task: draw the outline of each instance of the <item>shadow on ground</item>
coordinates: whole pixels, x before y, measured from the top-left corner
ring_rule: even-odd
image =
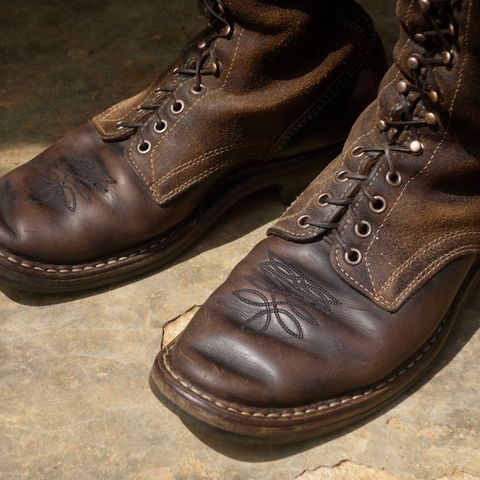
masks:
[[[264,442],[251,443],[247,440],[241,440],[219,430],[208,427],[181,411],[178,407],[156,393],[153,387],[152,391],[167,408],[180,417],[185,426],[199,439],[211,448],[228,457],[245,462],[266,462],[289,457],[301,453],[328,443],[358,429],[395,408],[428,383],[454,359],[480,328],[480,315],[467,315],[468,311],[480,311],[480,286],[471,295],[455,323],[451,334],[441,352],[428,372],[412,387],[389,404],[379,410],[371,416],[337,432],[309,440],[288,445],[268,445]]]

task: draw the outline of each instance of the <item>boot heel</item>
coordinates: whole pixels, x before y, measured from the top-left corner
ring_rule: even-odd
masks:
[[[307,174],[303,174],[299,176],[289,178],[284,180],[276,186],[276,189],[280,199],[286,206],[289,206],[306,188],[314,179],[319,172],[314,173],[310,172]]]

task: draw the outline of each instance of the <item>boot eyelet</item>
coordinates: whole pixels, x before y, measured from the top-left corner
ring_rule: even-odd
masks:
[[[442,63],[446,66],[450,65],[452,61],[453,56],[451,52],[452,51],[444,50],[441,55],[442,61]]]
[[[384,120],[382,119],[378,121],[377,126],[377,127],[380,132],[384,132],[388,130],[389,128],[387,122]]]
[[[363,257],[361,252],[358,249],[352,248],[349,251],[345,252],[344,258],[346,262],[350,265],[355,266],[361,263]]]
[[[408,93],[410,87],[409,86],[408,82],[404,80],[402,80],[398,82],[396,88],[398,92],[403,94]]]
[[[120,121],[116,123],[115,127],[120,130],[124,129],[125,128],[122,121]]]
[[[424,150],[424,146],[420,141],[416,140],[415,140],[411,142],[409,146],[410,150],[413,155],[420,155],[422,154]]]
[[[429,99],[431,102],[435,104],[438,103],[439,99],[439,95],[437,91],[433,90],[431,90],[428,94]]]
[[[221,72],[222,67],[222,63],[218,60],[212,64],[212,75],[216,76],[214,77],[219,77]]]
[[[198,95],[200,94],[205,90],[205,86],[203,84],[199,84],[201,85],[197,88],[196,86],[192,86],[191,90],[191,94],[192,93],[196,95]]]
[[[385,211],[387,207],[387,203],[384,197],[377,195],[375,196],[374,197],[374,201],[369,202],[369,206],[371,210],[375,213],[379,214],[384,212]]]
[[[412,54],[407,60],[407,68],[410,70],[416,70],[420,67],[421,63],[421,57],[417,54]]]
[[[137,150],[140,154],[144,154],[148,153],[151,149],[151,144],[148,140],[144,140],[143,142],[138,144],[137,146]]]
[[[426,40],[426,36],[422,33],[416,33],[414,36],[415,41],[418,43],[424,43]]]
[[[419,4],[421,9],[423,12],[427,12],[430,9],[431,5],[429,0],[419,0]]]
[[[353,149],[351,152],[351,156],[355,158],[359,158],[363,156],[365,152],[363,150],[364,147],[360,146],[358,146],[354,148]]]
[[[399,172],[398,171],[394,171],[394,172],[389,171],[386,175],[386,179],[387,183],[391,185],[396,187],[400,186],[402,182],[402,178]]]
[[[181,100],[176,100],[171,106],[171,110],[173,114],[180,114],[184,109],[185,105],[183,101]]]
[[[329,203],[325,201],[329,198],[330,198],[330,194],[327,193],[323,193],[318,197],[316,202],[318,206],[322,207],[326,207],[328,204]]]
[[[342,183],[343,183],[349,180],[348,179],[346,176],[348,173],[348,171],[346,170],[338,171],[335,178],[337,182]]]
[[[309,222],[308,224],[309,218],[309,216],[307,215],[303,215],[297,219],[297,225],[301,228],[308,228],[309,226]]]
[[[372,229],[371,225],[368,221],[362,220],[360,223],[355,225],[355,232],[358,237],[363,238],[367,238],[371,235],[372,231]]]
[[[229,37],[232,33],[233,29],[231,25],[227,25],[223,34],[226,36],[224,37]]]
[[[427,112],[425,115],[425,123],[430,126],[434,126],[438,124],[438,119],[437,115],[433,112]]]
[[[164,133],[167,129],[168,125],[166,121],[162,120],[157,122],[156,121],[153,128],[156,133]]]

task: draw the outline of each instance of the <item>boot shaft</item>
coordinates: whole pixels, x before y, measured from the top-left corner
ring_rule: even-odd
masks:
[[[425,112],[437,113],[444,127],[450,122],[451,132],[455,134],[466,148],[474,147],[480,132],[480,91],[476,86],[476,79],[480,78],[480,37],[474,34],[475,27],[480,21],[480,3],[475,1],[444,0],[398,0],[397,5],[397,15],[401,26],[399,39],[394,50],[395,66],[382,84],[384,87],[400,69],[401,81],[415,85],[416,80],[426,93],[423,105]],[[381,105],[391,105],[392,96],[385,90],[385,95],[380,98]],[[396,87],[400,92],[405,84],[397,82]],[[443,130],[439,129],[437,133],[442,134]],[[430,121],[435,121],[430,115]]]
[[[440,270],[455,259],[480,252],[480,231],[476,228],[480,224],[479,101],[476,81],[478,77],[478,42],[474,31],[479,19],[479,4],[476,0],[450,1],[400,0],[397,5],[402,34],[395,49],[395,63],[387,73],[382,83],[377,100],[359,117],[345,145],[343,153],[317,178],[270,232],[296,242],[311,242],[325,239],[331,246],[331,262],[338,274],[355,289],[370,298],[378,307],[395,312]]]
[[[354,1],[331,2],[296,1],[278,2],[201,0],[202,11],[209,20],[210,26],[191,42],[166,74],[139,95],[96,117],[94,123],[102,137],[109,140],[127,140],[140,130],[142,145],[152,145],[143,153],[135,144],[128,146],[130,162],[150,190],[155,201],[164,205],[191,189],[231,170],[250,159],[269,160],[281,157],[290,159],[341,143],[358,113],[373,97],[384,70],[383,50],[369,16]],[[238,151],[233,162],[228,151],[218,146],[234,146]],[[192,127],[197,131],[198,142],[191,142]],[[156,125],[169,125],[166,131],[155,129]],[[166,163],[162,158],[172,158],[175,164]]]

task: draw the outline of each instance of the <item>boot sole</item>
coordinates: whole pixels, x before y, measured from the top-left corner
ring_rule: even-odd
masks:
[[[343,396],[300,407],[280,409],[276,408],[256,408],[216,398],[208,392],[204,392],[176,373],[170,363],[170,354],[175,341],[160,352],[155,361],[150,376],[150,386],[154,394],[171,409],[194,428],[198,428],[210,434],[245,443],[264,444],[283,444],[305,440],[330,433],[355,424],[381,410],[417,382],[428,370],[444,345],[460,312],[463,305],[480,281],[480,268],[475,267],[464,284],[451,308],[430,338],[408,361],[378,383]]]
[[[60,265],[46,264],[23,258],[0,248],[0,282],[21,290],[47,293],[80,291],[93,289],[129,280],[165,266],[193,246],[202,235],[228,210],[235,204],[252,193],[277,185],[280,194],[285,202],[293,200],[321,171],[334,158],[341,152],[342,145],[338,144],[321,151],[298,158],[266,163],[262,162],[261,166],[246,170],[222,182],[214,197],[205,200],[205,208],[200,208],[191,216],[173,229],[150,241],[111,257],[101,258],[91,262],[74,265]]]

